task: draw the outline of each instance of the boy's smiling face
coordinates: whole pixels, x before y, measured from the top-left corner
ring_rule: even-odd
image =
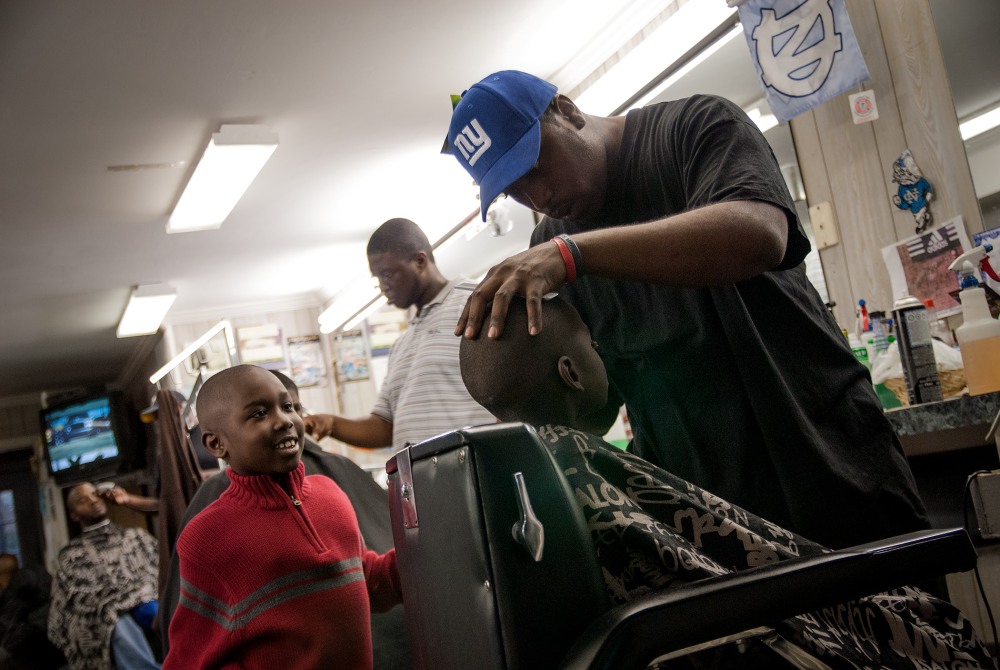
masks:
[[[241,475],[285,475],[297,467],[303,446],[304,424],[295,407],[295,400],[276,377],[263,368],[255,368],[235,377],[225,390],[228,399],[218,407],[214,429],[203,435],[205,445],[213,455],[226,459],[234,472]]]

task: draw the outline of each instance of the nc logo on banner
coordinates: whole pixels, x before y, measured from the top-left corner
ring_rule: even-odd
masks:
[[[856,40],[843,0],[747,0],[739,5],[739,13],[747,43],[770,108],[782,123],[802,112],[846,91],[870,77]]]

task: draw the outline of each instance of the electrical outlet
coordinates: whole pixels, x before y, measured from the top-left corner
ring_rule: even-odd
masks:
[[[1000,471],[991,471],[974,476],[970,488],[970,493],[978,522],[981,536],[985,539],[993,539],[1000,538]]]

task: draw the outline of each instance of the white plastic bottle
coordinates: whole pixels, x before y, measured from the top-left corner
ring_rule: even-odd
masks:
[[[1000,320],[992,318],[984,289],[980,286],[977,276],[980,265],[989,272],[995,274],[989,266],[988,252],[992,250],[992,246],[987,244],[973,249],[957,258],[948,268],[959,272],[961,290],[959,294],[963,313],[963,324],[954,332],[958,341],[970,395],[978,395],[1000,390]]]
[[[861,341],[856,334],[852,332],[849,334],[848,339],[849,345],[856,359],[870,371],[872,367],[867,348]]]

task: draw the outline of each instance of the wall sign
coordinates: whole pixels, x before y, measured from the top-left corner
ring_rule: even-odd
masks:
[[[859,124],[873,121],[879,118],[877,106],[874,91],[867,90],[860,93],[850,95],[849,100],[852,113],[852,117],[855,124]]]

